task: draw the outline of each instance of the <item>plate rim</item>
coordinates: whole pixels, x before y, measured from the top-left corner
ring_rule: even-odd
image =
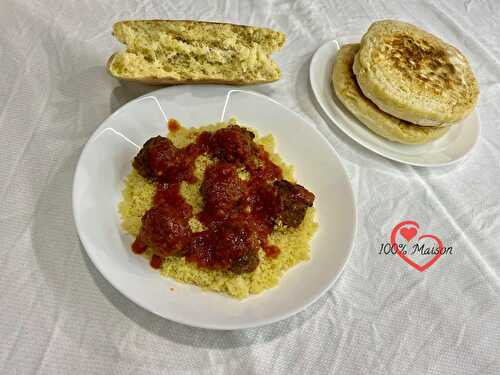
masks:
[[[311,120],[274,99],[264,94],[251,90],[247,90],[225,85],[210,85],[203,85],[203,87],[227,87],[226,102],[231,92],[242,92],[260,97],[277,105],[283,110],[290,112],[301,119],[305,123],[325,142],[338,160],[341,172],[347,184],[349,196],[351,203],[350,208],[352,220],[352,229],[346,254],[343,259],[336,275],[316,293],[311,295],[304,304],[271,318],[257,320],[241,324],[201,324],[177,317],[173,318],[144,302],[137,299],[123,288],[108,277],[94,255],[93,251],[88,250],[90,245],[84,232],[81,228],[79,202],[77,202],[77,180],[81,170],[83,160],[91,145],[104,126],[109,120],[127,107],[151,96],[155,97],[158,92],[176,88],[177,86],[163,87],[140,96],[124,104],[104,119],[87,140],[79,156],[74,172],[72,183],[72,200],[73,218],[79,239],[87,255],[102,277],[115,289],[128,299],[145,310],[165,319],[188,326],[206,329],[228,331],[260,327],[284,320],[308,308],[331,289],[343,273],[353,251],[357,230],[358,221],[355,196],[350,178],[344,163],[332,144],[317,128]],[[223,118],[226,106],[224,105],[221,118]],[[172,278],[168,278],[174,282],[180,283]],[[280,288],[279,284],[272,288]],[[195,91],[197,86],[191,86]]]
[[[353,135],[347,130],[348,126],[339,125],[338,122],[343,122],[342,118],[338,119],[336,116],[332,116],[326,106],[320,98],[323,97],[317,92],[317,88],[312,77],[316,74],[313,71],[321,52],[325,49],[332,48],[330,45],[334,46],[337,53],[341,46],[347,43],[340,39],[331,39],[319,46],[314,53],[311,59],[309,67],[309,81],[313,95],[316,101],[320,106],[321,110],[325,113],[330,121],[348,137],[366,149],[379,155],[387,159],[400,163],[417,167],[428,168],[445,167],[459,162],[468,157],[477,144],[481,134],[481,126],[479,114],[476,107],[469,115],[475,116],[477,121],[477,134],[470,148],[461,156],[450,161],[441,163],[431,163],[433,164],[415,162],[402,159],[388,154],[381,150],[376,146],[372,146],[368,144],[363,140]],[[378,137],[385,142],[391,142],[379,136]],[[351,36],[342,39],[352,39],[355,37]],[[364,126],[357,118],[355,120]],[[339,106],[335,103],[334,103],[335,107]]]

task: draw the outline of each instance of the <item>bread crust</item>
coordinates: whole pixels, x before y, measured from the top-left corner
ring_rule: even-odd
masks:
[[[113,62],[120,52],[116,52],[108,60],[106,64],[106,69],[109,74],[118,79],[126,81],[138,82],[151,85],[168,85],[191,84],[208,84],[247,85],[271,82],[279,80],[281,73],[275,63],[271,61],[275,70],[272,77],[263,79],[256,78],[248,79],[238,79],[204,78],[180,79],[169,77],[157,77],[151,74],[145,74],[136,77],[128,75],[121,74],[113,69]],[[175,20],[146,20],[144,21],[139,20],[135,21],[120,21],[115,24],[113,34],[120,42],[127,44],[123,37],[117,30],[125,25],[141,24],[145,25],[168,24],[178,25],[184,27],[195,27],[207,25],[214,26],[212,25],[229,26],[233,29],[246,31],[267,33],[275,38],[271,40],[271,43],[264,45],[260,45],[267,54],[278,50],[283,46],[285,39],[284,34],[270,29],[227,23],[203,21]]]
[[[401,119],[424,126],[442,126],[459,121],[468,115],[475,107],[479,94],[479,89],[476,79],[466,58],[459,50],[431,34],[410,24],[398,21],[386,20],[373,23],[362,39],[359,52],[355,58],[353,68],[358,83],[365,96],[374,102],[383,111]]]
[[[245,29],[261,30],[269,32],[276,33],[280,35],[280,37],[277,41],[276,48],[273,48],[272,51],[276,51],[280,49],[284,45],[285,41],[285,36],[283,33],[267,28],[257,27],[246,25],[209,21],[178,20],[151,19],[153,20],[129,20],[119,21],[115,23],[114,27],[119,24],[129,24],[137,22],[142,22],[157,23],[159,24],[167,22],[173,24],[198,25],[215,25],[228,26]]]
[[[110,69],[110,67],[114,58],[117,53],[114,53],[108,60],[106,64],[106,71],[112,76],[120,80],[130,82],[136,82],[156,86],[167,86],[187,84],[222,84],[238,86],[245,85],[251,85],[263,83],[273,82],[279,80],[279,78],[272,80],[254,80],[250,81],[240,80],[227,80],[215,79],[209,80],[205,79],[189,80],[183,80],[167,79],[165,78],[161,79],[153,77],[135,78],[124,77],[114,74]]]
[[[357,84],[356,79],[352,69],[354,58],[359,49],[359,44],[348,44],[341,47],[337,54],[332,73],[332,84],[336,95],[348,110],[369,129],[380,136],[395,142],[406,144],[422,144],[430,142],[443,136],[448,131],[448,127],[426,127],[418,126],[392,116],[380,110],[375,104],[365,97]]]

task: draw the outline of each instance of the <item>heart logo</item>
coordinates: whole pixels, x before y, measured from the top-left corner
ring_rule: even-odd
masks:
[[[420,240],[427,238],[431,239],[436,242],[438,249],[437,253],[426,263],[422,265],[418,264],[404,254],[403,253],[397,243],[397,234],[400,233],[402,237],[409,241],[416,236],[417,232],[420,227],[418,223],[414,221],[403,221],[395,226],[392,231],[390,241],[398,256],[411,266],[421,272],[425,271],[427,269],[435,263],[441,256],[443,252],[443,245],[441,240],[437,236],[430,234],[424,234],[417,238]],[[411,225],[411,228],[406,227]]]
[[[415,237],[417,233],[417,229],[414,227],[410,228],[404,227],[400,230],[401,235],[408,241],[409,241]]]

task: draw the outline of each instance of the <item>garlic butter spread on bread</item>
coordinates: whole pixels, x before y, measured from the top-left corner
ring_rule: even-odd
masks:
[[[172,20],[139,20],[137,21],[123,21],[113,24],[113,34],[117,40],[126,45],[126,50],[113,54],[108,61],[107,68],[110,74],[117,78],[141,82],[149,84],[164,85],[195,83],[221,83],[239,85],[274,81],[280,79],[281,71],[270,55],[281,48],[285,41],[285,34],[270,29],[239,25],[208,22]]]

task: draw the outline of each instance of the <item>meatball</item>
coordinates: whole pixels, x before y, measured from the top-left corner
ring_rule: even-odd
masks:
[[[278,197],[277,188],[272,184],[262,181],[253,181],[251,188],[251,193],[249,199],[253,216],[260,219],[259,222],[265,226],[266,231],[270,233],[274,227],[275,221],[281,209],[281,203]]]
[[[242,222],[228,222],[220,224],[212,231],[211,236],[214,243],[214,255],[216,260],[222,260],[230,271],[238,273],[252,272],[257,267],[259,262],[257,254],[260,246],[260,243],[257,235],[249,226]]]
[[[212,135],[210,142],[210,152],[217,157],[228,162],[240,162],[242,163],[249,159],[254,153],[254,144],[253,140],[255,136],[253,133],[246,129],[236,125],[232,125],[218,130]]]
[[[281,221],[284,224],[291,227],[296,227],[300,225],[304,218],[307,208],[312,206],[315,198],[314,194],[310,192],[302,186],[285,180],[279,180],[274,182],[274,186],[277,190],[277,197],[279,201],[279,210],[278,217]]]
[[[258,267],[259,263],[259,256],[255,253],[249,253],[235,260],[230,267],[230,271],[237,274],[252,272]]]
[[[236,166],[223,162],[219,162],[207,168],[200,190],[203,197],[206,212],[217,217],[223,217],[241,203],[248,196],[248,187],[246,182],[239,178]]]
[[[154,207],[147,211],[142,219],[142,226],[138,237],[139,241],[152,249],[155,254],[163,257],[171,255],[180,255],[184,252],[185,248],[189,241],[191,234],[191,230],[187,219],[180,214],[176,208],[168,204],[164,204]]]
[[[229,221],[212,223],[207,231],[195,233],[187,249],[186,255],[186,259],[191,262],[195,262],[200,267],[212,269],[227,270],[238,274],[247,272],[251,272],[255,270],[259,263],[258,252],[260,243],[256,234],[249,225],[243,222],[230,222]]]
[[[151,138],[147,141],[134,159],[133,166],[138,172],[142,176],[151,180],[166,182],[179,182],[183,180],[192,180],[192,175],[194,158],[182,149],[177,149],[170,139],[160,136]]]

